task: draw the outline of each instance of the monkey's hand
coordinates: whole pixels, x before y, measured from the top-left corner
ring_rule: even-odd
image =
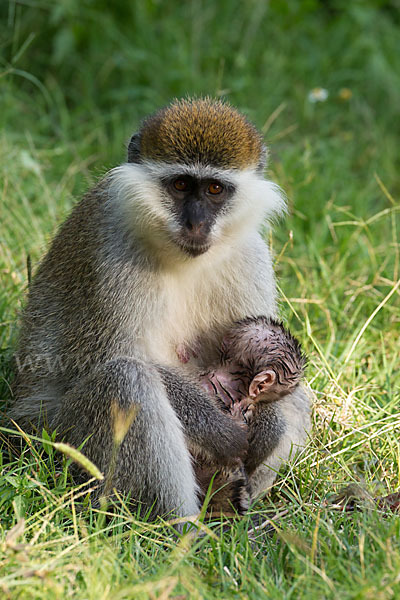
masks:
[[[233,403],[230,409],[230,412],[232,416],[239,425],[247,431],[248,427],[247,426],[247,407],[242,401],[240,402]]]
[[[182,424],[185,435],[191,448],[196,455],[200,454],[206,457],[214,463],[223,466],[229,466],[236,465],[240,459],[244,459],[246,455],[248,446],[246,430],[238,424],[229,413],[220,409],[216,401],[208,395],[196,381],[182,376],[179,371],[162,367],[157,367],[167,391],[168,397],[171,404]]]
[[[247,426],[250,426],[254,419],[257,409],[255,403],[251,402],[250,403],[246,402],[246,403],[242,408],[242,413]]]

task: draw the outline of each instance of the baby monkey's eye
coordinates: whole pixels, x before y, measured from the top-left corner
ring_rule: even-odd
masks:
[[[219,194],[223,191],[224,187],[220,184],[216,182],[212,182],[208,187],[208,192],[213,195],[215,195]]]
[[[182,179],[176,179],[173,183],[174,188],[179,191],[186,191],[188,187],[188,182]]]

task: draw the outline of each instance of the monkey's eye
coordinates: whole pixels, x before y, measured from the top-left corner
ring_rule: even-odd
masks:
[[[211,195],[216,195],[221,194],[224,188],[222,185],[216,182],[212,182],[208,187],[208,193],[213,194]]]
[[[174,188],[178,191],[186,191],[188,187],[188,182],[182,179],[176,179],[173,183]]]

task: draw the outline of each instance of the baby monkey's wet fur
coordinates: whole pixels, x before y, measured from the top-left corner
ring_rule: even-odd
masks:
[[[272,403],[289,394],[298,386],[303,376],[307,361],[299,342],[279,321],[262,316],[245,318],[235,323],[224,336],[220,349],[220,364],[211,366],[201,377],[205,389],[216,399],[220,400],[222,410],[228,410],[247,432],[253,452],[231,468],[212,463],[204,457],[198,456],[195,463],[195,473],[204,499],[212,481],[212,495],[209,505],[211,509],[224,512],[235,511],[241,515],[248,509],[250,498],[249,477],[257,466],[271,451],[271,435],[273,414]]]

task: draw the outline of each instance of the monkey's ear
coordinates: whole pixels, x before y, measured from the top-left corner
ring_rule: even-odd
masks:
[[[257,170],[258,172],[263,173],[266,167],[268,160],[269,152],[267,147],[263,144],[259,162],[258,161]]]
[[[249,389],[249,396],[254,399],[255,399],[260,395],[268,391],[275,384],[276,380],[276,373],[272,370],[267,370],[261,372],[254,377],[250,384]]]
[[[135,133],[131,138],[131,139],[128,146],[128,162],[134,163],[138,163],[141,162],[140,157],[140,135],[139,133]]]

